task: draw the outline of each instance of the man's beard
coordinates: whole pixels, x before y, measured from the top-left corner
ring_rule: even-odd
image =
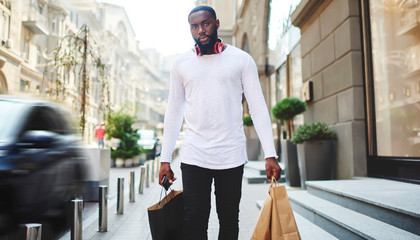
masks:
[[[194,38],[194,40],[202,52],[213,51],[213,48],[215,44],[218,40],[217,33],[217,28],[215,28],[215,29],[211,35],[207,37],[209,37],[209,41],[208,43],[203,45],[199,40]]]

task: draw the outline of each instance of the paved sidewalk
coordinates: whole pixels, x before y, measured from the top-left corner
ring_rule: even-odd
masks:
[[[98,232],[98,210],[97,203],[90,203],[97,206],[89,210],[89,217],[84,217],[83,226],[83,239],[88,240],[105,240],[109,239],[118,240],[129,240],[133,239],[146,240],[152,240],[148,221],[147,208],[159,201],[162,187],[157,183],[157,177],[155,176],[154,182],[150,182],[150,186],[144,189],[143,194],[138,194],[138,190],[140,167],[118,169],[112,168],[110,174],[108,208],[108,232]],[[268,193],[269,184],[249,184],[245,181],[243,181],[242,197],[240,207],[240,227],[239,240],[246,240],[250,239],[258,218],[259,210],[256,205],[256,201],[264,199]],[[116,200],[117,178],[124,177],[124,187],[125,191],[124,202],[124,215],[116,215]],[[219,229],[217,215],[215,210],[214,195],[212,195],[212,208],[209,221],[209,226],[208,235],[210,240],[217,239]],[[182,189],[182,186],[179,160],[177,157],[172,164],[172,168],[175,174],[178,179],[174,182],[173,189],[178,190]],[[129,202],[129,175],[130,171],[135,171],[136,185],[135,187],[136,191],[134,204]],[[65,240],[70,239],[70,234],[69,232],[60,239]]]

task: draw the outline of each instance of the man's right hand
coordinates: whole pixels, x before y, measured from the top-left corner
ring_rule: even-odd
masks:
[[[170,166],[170,163],[168,162],[162,162],[161,165],[159,175],[159,184],[162,185],[163,177],[165,175],[166,175],[169,182],[172,186],[173,182],[177,179],[174,176],[174,174]]]

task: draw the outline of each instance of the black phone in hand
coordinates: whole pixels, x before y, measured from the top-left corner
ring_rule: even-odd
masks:
[[[162,180],[162,184],[166,191],[168,190],[171,184],[169,182],[166,175],[164,175]]]

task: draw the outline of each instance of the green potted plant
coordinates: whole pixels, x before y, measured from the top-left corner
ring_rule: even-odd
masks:
[[[246,116],[244,116],[243,119],[243,124],[246,126],[253,126],[253,122],[251,117],[248,115]]]
[[[108,139],[115,138],[120,140],[118,147],[114,146],[111,147],[111,157],[115,162],[115,166],[121,166],[123,165],[128,166],[132,165],[132,159],[140,154],[140,149],[137,143],[139,137],[135,130],[131,127],[134,122],[135,118],[121,110],[120,111],[113,113],[108,116],[106,128],[107,136]]]
[[[290,140],[290,137],[294,130],[293,125],[293,118],[297,115],[303,113],[306,109],[306,103],[297,98],[285,98],[277,103],[273,108],[272,111],[273,116],[281,121],[285,125],[286,133],[282,135],[286,138],[280,140],[281,148],[281,158],[283,163],[285,164],[286,182],[288,182],[290,186],[300,186],[300,178],[298,162],[297,157],[297,152],[296,145],[292,144]]]
[[[297,145],[297,151],[299,168],[301,179],[301,185],[303,189],[306,189],[305,181],[309,180],[327,180],[331,179],[331,168],[334,158],[335,160],[334,143],[334,139],[336,139],[336,134],[334,130],[330,129],[326,123],[320,122],[313,122],[311,123],[306,123],[298,127],[291,138],[292,143]]]

